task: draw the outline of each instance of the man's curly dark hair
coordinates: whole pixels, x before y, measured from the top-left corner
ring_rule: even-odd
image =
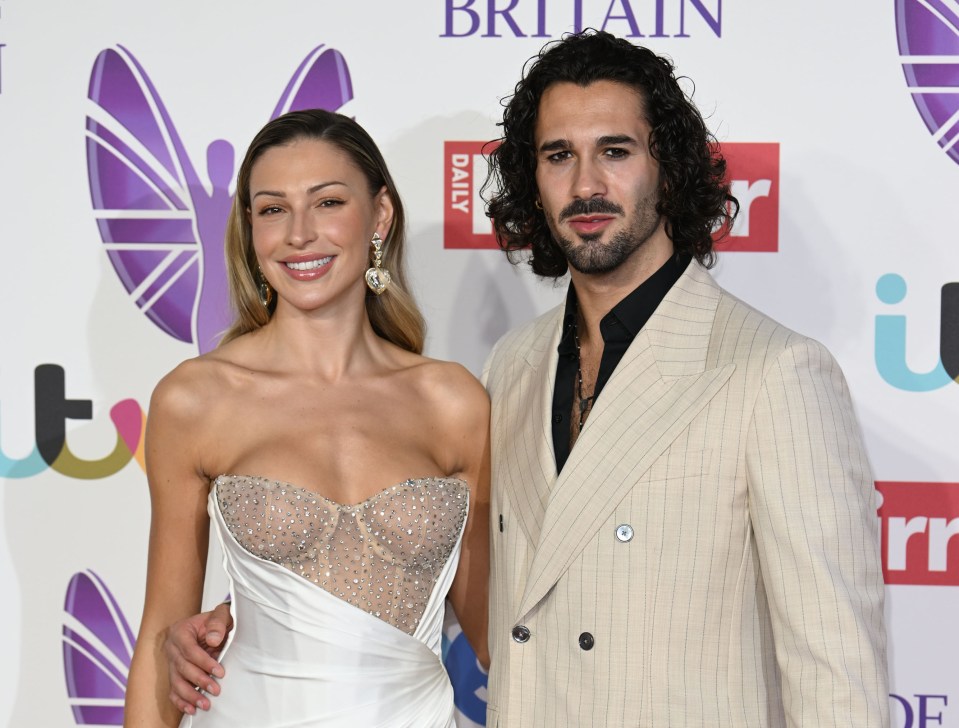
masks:
[[[726,164],[699,111],[680,87],[670,60],[603,31],[588,30],[549,44],[528,63],[512,97],[505,101],[500,144],[490,154],[490,174],[483,188],[492,192],[487,210],[501,247],[511,254],[531,246],[530,266],[537,275],[556,278],[567,273],[568,263],[562,250],[554,240],[542,210],[535,207],[539,198],[535,178],[537,159],[534,134],[540,100],[548,87],[556,83],[570,82],[584,87],[598,81],[615,81],[637,90],[642,98],[646,120],[651,128],[649,147],[652,157],[658,161],[662,180],[661,198],[655,210],[665,218],[665,229],[677,253],[693,256],[707,268],[715,263],[712,232],[720,226],[727,232],[739,208],[724,179]]]

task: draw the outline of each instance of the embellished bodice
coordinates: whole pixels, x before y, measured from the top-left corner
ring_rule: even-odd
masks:
[[[279,564],[335,596],[412,635],[421,620],[437,580],[459,539],[468,513],[469,488],[465,482],[456,478],[434,477],[411,479],[390,487],[355,505],[341,505],[308,489],[259,477],[221,474],[214,482],[216,504],[235,542],[255,557]]]

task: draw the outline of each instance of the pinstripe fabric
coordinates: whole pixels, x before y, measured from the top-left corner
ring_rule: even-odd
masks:
[[[504,337],[491,354],[484,377],[492,398],[493,480],[489,727],[605,726],[882,727],[888,725],[883,595],[872,481],[842,373],[824,347],[784,328],[721,290],[705,270],[693,263],[631,345],[596,404],[561,474],[557,476],[551,443],[550,406],[563,307]],[[510,629],[522,623],[533,635],[524,645],[511,640]],[[616,540],[615,528],[628,523],[635,534],[629,543]],[[577,642],[581,632],[593,634],[596,647],[586,652]]]

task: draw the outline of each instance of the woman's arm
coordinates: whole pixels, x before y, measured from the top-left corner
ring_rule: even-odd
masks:
[[[200,609],[208,544],[209,522],[205,506],[210,483],[200,469],[198,423],[202,422],[203,396],[194,396],[199,388],[191,385],[191,377],[181,368],[168,375],[157,387],[151,401],[146,437],[147,474],[151,499],[151,520],[145,604],[127,687],[124,722],[125,728],[153,728],[157,726],[177,726],[181,716],[171,703],[167,664],[162,650],[167,626]]]
[[[461,468],[457,475],[470,485],[470,506],[457,573],[448,596],[462,628],[480,663],[488,670],[490,661],[487,636],[488,622],[490,475],[489,399],[483,387],[471,374],[457,367],[461,373],[456,378],[456,395],[447,397],[444,406],[447,420],[449,437],[447,445],[454,452],[460,453]]]

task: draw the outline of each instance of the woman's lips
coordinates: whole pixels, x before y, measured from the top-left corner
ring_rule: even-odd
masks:
[[[301,257],[282,261],[282,269],[286,272],[288,276],[296,280],[305,281],[314,280],[324,275],[329,271],[336,256],[313,256],[311,257]]]

